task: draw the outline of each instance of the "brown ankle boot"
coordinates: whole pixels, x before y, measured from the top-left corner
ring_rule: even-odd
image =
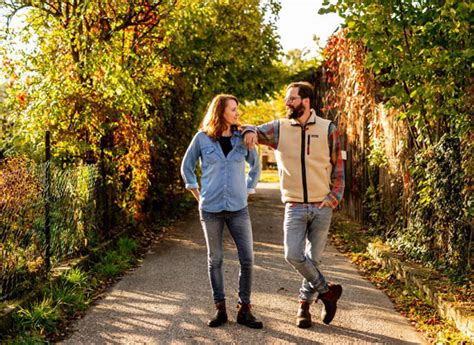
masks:
[[[220,326],[228,321],[228,319],[226,311],[226,307],[225,302],[220,302],[222,303],[217,303],[215,304],[216,312],[215,316],[211,319],[208,322],[208,326],[211,327],[216,327]]]
[[[342,286],[338,284],[328,284],[329,289],[330,290],[323,294],[319,294],[318,298],[323,302],[324,306],[321,317],[323,322],[328,325],[333,319],[335,315],[337,308],[337,302],[342,294]]]
[[[310,327],[312,323],[311,319],[311,315],[309,311],[310,305],[311,304],[306,301],[299,301],[300,305],[297,314],[296,325],[300,328],[308,328]]]
[[[239,302],[238,307],[237,322],[240,324],[244,325],[251,328],[260,329],[263,327],[263,323],[255,318],[252,314],[251,311],[251,305],[249,304],[240,304]]]

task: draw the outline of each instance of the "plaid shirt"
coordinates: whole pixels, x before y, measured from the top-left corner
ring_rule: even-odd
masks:
[[[344,165],[338,131],[334,123],[331,123],[328,132],[328,140],[330,155],[330,159],[332,167],[331,178],[331,190],[324,200],[329,202],[334,209],[339,204],[343,197],[345,184]],[[279,120],[275,120],[258,126],[246,126],[243,132],[243,134],[248,131],[257,132],[259,144],[267,145],[275,149],[278,147],[279,139]]]

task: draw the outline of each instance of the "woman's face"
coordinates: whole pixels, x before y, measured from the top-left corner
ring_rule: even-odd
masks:
[[[230,126],[236,124],[240,115],[237,109],[238,105],[236,101],[232,99],[229,99],[226,103],[226,105],[223,116],[225,122],[227,126]]]

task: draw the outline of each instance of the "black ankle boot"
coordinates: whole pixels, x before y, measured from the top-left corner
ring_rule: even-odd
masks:
[[[324,306],[321,317],[322,321],[326,324],[329,324],[333,319],[336,313],[337,309],[337,302],[342,294],[342,286],[338,284],[328,284],[329,290],[323,294],[319,294],[318,298],[323,302]]]
[[[238,323],[246,326],[251,328],[260,329],[263,327],[263,323],[255,318],[252,314],[250,310],[252,305],[248,304],[238,304],[238,308],[237,321]]]
[[[208,322],[208,326],[211,327],[216,327],[220,326],[228,321],[228,319],[226,311],[226,307],[225,302],[220,302],[222,303],[217,303],[215,304],[216,312],[215,316],[211,319]]]

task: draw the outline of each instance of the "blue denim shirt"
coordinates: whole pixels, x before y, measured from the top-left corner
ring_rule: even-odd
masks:
[[[231,138],[232,150],[225,156],[218,141],[212,139],[201,131],[195,135],[184,156],[181,166],[181,174],[188,190],[199,188],[195,172],[198,159],[200,161],[201,173],[200,201],[199,208],[207,212],[238,211],[247,206],[247,195],[253,192],[258,182],[260,171],[258,155],[255,149],[248,151],[243,141],[240,131],[234,131]],[[245,174],[245,160],[251,166],[246,179]]]

